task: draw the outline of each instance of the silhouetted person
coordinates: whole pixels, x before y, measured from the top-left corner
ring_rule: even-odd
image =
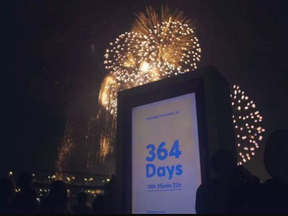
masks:
[[[106,214],[115,214],[116,212],[115,202],[116,180],[116,176],[114,175],[112,175],[110,180],[109,182],[105,184],[104,195],[105,204],[106,208],[105,210]]]
[[[225,214],[236,213],[241,212],[241,206],[239,206],[239,192],[241,187],[241,183],[238,177],[239,173],[239,169],[236,165],[230,153],[226,151],[219,151],[212,155],[210,162],[211,164],[211,169],[214,173],[216,177],[210,181],[206,183],[204,183],[198,188],[196,196],[196,212],[199,214]]]
[[[37,193],[35,189],[33,189],[33,176],[32,174],[27,172],[20,175],[18,181],[20,189],[20,192],[16,194],[15,199],[15,204],[18,212],[22,214],[29,214],[33,212],[37,209],[38,205],[37,200]]]
[[[265,166],[268,172],[273,178],[265,182],[261,188],[258,194],[250,201],[247,209],[247,213],[262,214],[288,214],[288,156],[287,158],[288,150],[288,131],[280,130],[281,131],[276,131],[270,135],[267,141],[264,154],[264,158]]]
[[[15,192],[15,183],[12,179],[8,178],[4,178],[0,180],[0,214],[10,214],[15,213],[13,204],[11,203],[14,198]]]
[[[80,192],[82,193],[79,193],[77,198],[78,204],[74,205],[72,208],[73,213],[78,214],[92,214],[92,209],[86,205],[88,201],[88,200],[87,196],[85,192]]]
[[[43,205],[38,213],[41,214],[69,214],[71,213],[68,206],[68,202],[67,187],[65,183],[61,181],[56,181],[51,184],[50,189],[49,195],[47,197]]]
[[[93,213],[96,214],[103,214],[107,213],[105,211],[106,206],[105,203],[105,199],[103,195],[97,195],[97,196],[93,202],[92,205]]]
[[[234,188],[234,198],[233,213],[245,213],[247,208],[247,203],[258,193],[261,188],[261,183],[259,178],[255,176],[254,176],[246,169],[242,166],[237,166],[233,175],[233,177],[235,184],[236,188]]]

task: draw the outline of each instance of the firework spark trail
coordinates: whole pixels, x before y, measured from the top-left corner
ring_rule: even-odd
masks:
[[[113,142],[115,141],[116,131],[116,113],[112,114],[108,111],[103,109],[100,109],[97,118],[98,122],[103,122],[104,120],[104,128],[103,125],[98,128],[102,127],[101,128],[100,133],[100,148],[98,154],[98,159],[99,157],[100,161],[105,162],[107,155],[113,152]],[[101,116],[102,118],[104,117],[103,121],[101,120]]]
[[[99,158],[101,162],[104,162],[107,155],[113,152],[113,141],[115,141],[116,129],[117,100],[118,86],[116,81],[114,77],[110,76],[106,76],[101,85],[98,101],[102,106],[98,109],[97,115],[91,117],[87,127],[88,132],[86,136],[86,140],[89,140],[92,144],[89,145],[90,149],[88,155],[87,166],[91,171],[93,168],[93,162],[95,159],[95,155]],[[93,126],[96,127],[96,130],[99,131],[99,135],[100,143],[95,141],[95,135]],[[87,141],[86,146],[87,148]]]
[[[56,171],[60,173],[56,173],[57,179],[62,180],[66,179],[65,178],[62,173],[69,170],[69,160],[74,149],[75,149],[75,145],[72,139],[72,129],[69,124],[69,122],[67,122],[64,134],[60,148],[58,150],[58,157],[56,161]]]

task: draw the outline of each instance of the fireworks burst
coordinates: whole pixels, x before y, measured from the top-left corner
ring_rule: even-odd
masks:
[[[100,158],[102,162],[113,149],[111,145],[115,137],[116,127],[117,103],[117,92],[123,90],[145,84],[165,78],[187,72],[193,71],[198,68],[196,63],[201,59],[201,50],[198,38],[195,35],[190,20],[183,16],[183,12],[175,12],[173,15],[168,8],[162,9],[161,17],[151,8],[147,8],[145,13],[139,13],[131,31],[120,35],[115,41],[110,43],[111,47],[106,50],[104,65],[106,69],[111,73],[106,77],[102,83],[99,95],[99,102],[106,111],[100,110],[98,117],[105,115],[105,123],[100,135]],[[114,117],[107,116],[107,112]]]
[[[115,41],[110,43],[110,47],[106,51],[104,65],[110,74],[106,77],[102,83],[99,95],[99,103],[103,108],[99,113],[97,117],[98,121],[102,114],[105,119],[105,124],[101,127],[100,138],[100,160],[104,163],[108,154],[113,151],[112,143],[114,142],[116,129],[117,101],[117,93],[122,90],[134,87],[180,74],[193,71],[197,68],[197,63],[201,58],[201,49],[198,38],[195,36],[193,28],[190,21],[180,12],[171,13],[168,8],[162,8],[161,17],[151,8],[147,8],[145,13],[139,13],[134,23],[131,31],[120,35]],[[256,106],[253,101],[249,101],[239,87],[235,87],[232,94],[234,113],[233,120],[235,124],[235,128],[237,135],[238,147],[242,148],[246,153],[240,152],[240,164],[247,162],[255,155],[255,148],[259,148],[259,142],[264,138],[260,135],[266,130],[260,126],[262,119],[258,111],[255,110]]]
[[[110,71],[110,76],[109,80],[105,79],[101,88],[100,98],[105,98],[105,104],[102,99],[99,103],[111,111],[111,114],[117,114],[117,92],[126,89],[149,83],[155,81],[168,77],[195,70],[197,67],[196,62],[201,60],[201,50],[198,38],[196,37],[189,21],[184,17],[182,12],[171,14],[168,8],[162,10],[162,15],[160,19],[152,8],[147,8],[146,14],[142,13],[138,15],[131,32],[127,32],[119,36],[115,41],[110,43],[111,47],[106,50],[104,65],[106,69]],[[113,94],[108,95],[104,93],[107,88],[106,81],[110,82],[108,85]],[[111,85],[111,76],[114,77],[113,84]]]
[[[237,138],[237,146],[239,150],[239,160],[238,166],[251,160],[251,157],[255,156],[255,150],[259,148],[259,145],[263,138],[262,132],[264,134],[265,130],[261,125],[263,118],[260,113],[256,108],[256,104],[246,96],[244,91],[241,90],[239,86],[234,85],[231,96],[233,112],[233,121]]]
[[[69,124],[69,122],[67,122],[66,125],[66,127],[63,139],[60,147],[58,150],[58,158],[56,161],[56,169],[58,173],[57,174],[57,178],[60,180],[62,180],[66,178],[63,176],[63,172],[68,171],[69,167],[69,159],[75,147],[75,145],[72,139],[72,129]]]
[[[140,57],[140,62],[147,72],[155,70],[159,79],[162,78],[168,77],[173,74],[189,72],[197,68],[196,62],[201,60],[201,50],[198,38],[195,36],[191,21],[184,16],[182,12],[175,11],[173,15],[168,8],[162,9],[161,17],[159,17],[153,8],[150,7],[146,9],[146,13],[140,12],[137,16],[137,18],[133,25],[132,31],[138,33],[137,42],[138,43],[136,48]]]

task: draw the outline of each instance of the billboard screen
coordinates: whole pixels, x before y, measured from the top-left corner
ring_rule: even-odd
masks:
[[[132,213],[138,214],[185,213],[195,213],[195,202],[197,189],[201,183],[201,174],[198,132],[196,102],[196,98],[195,93],[191,93],[141,106],[136,107],[132,109],[132,209]]]

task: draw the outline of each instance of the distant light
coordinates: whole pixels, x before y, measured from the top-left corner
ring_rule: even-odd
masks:
[[[13,172],[11,170],[9,173],[9,176],[13,176]]]
[[[110,179],[107,179],[107,182],[110,182]]]

